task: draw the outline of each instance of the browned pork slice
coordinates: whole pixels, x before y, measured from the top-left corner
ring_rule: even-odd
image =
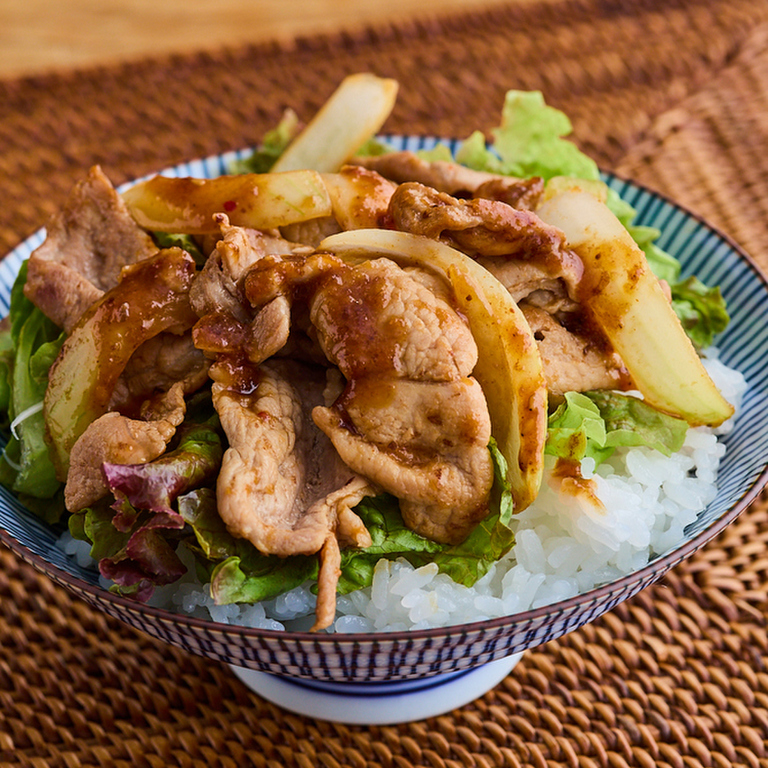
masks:
[[[305,257],[261,262],[245,279],[245,293],[257,310],[281,295],[289,300],[294,316],[309,307],[309,326],[326,360],[339,368],[346,385],[332,406],[319,406],[312,412],[316,423],[328,434],[347,465],[400,499],[405,520],[418,532],[438,541],[460,542],[487,512],[492,475],[489,449],[490,421],[484,395],[470,374],[477,360],[477,347],[465,320],[455,311],[448,288],[420,270],[404,269],[384,257],[352,266],[330,254],[318,253]]]
[[[450,304],[389,259],[381,258],[352,267],[340,267],[322,282],[310,300],[310,315],[320,345],[329,360],[339,367],[348,384],[332,407],[317,406],[312,413],[316,423],[329,435],[346,464],[399,498],[403,517],[411,529],[434,540],[449,543],[461,542],[487,512],[493,475],[489,451],[490,419],[482,390],[470,375],[477,358],[477,348],[467,325]]]
[[[339,545],[366,547],[372,543],[367,528],[351,509],[364,498],[377,492],[373,484],[359,476],[341,461],[332,443],[312,422],[310,411],[316,405],[324,402],[325,372],[293,361],[270,361],[257,368],[236,359],[223,359],[212,367],[213,400],[229,445],[224,455],[217,485],[217,502],[220,515],[232,535],[249,540],[262,552],[281,556],[321,553],[316,629],[328,627],[334,617]]]
[[[244,323],[250,319],[250,313],[241,291],[240,281],[252,266],[267,255],[278,254],[290,254],[300,246],[286,240],[277,233],[260,231],[231,225],[226,214],[217,214],[216,218],[220,228],[221,237],[208,257],[190,292],[190,301],[199,317],[214,312],[223,312]]]
[[[217,363],[212,368],[214,404],[230,445],[224,456],[217,491],[220,515],[233,535],[249,539],[261,552],[280,555],[317,553],[341,520],[344,524],[337,534],[346,543],[362,546],[370,544],[369,535],[359,518],[338,517],[341,506],[354,506],[373,487],[361,481],[339,459],[330,441],[313,423],[310,416],[311,409],[322,402],[326,381],[324,372],[290,361],[270,361],[257,368],[236,363]]]
[[[199,349],[212,356],[237,353],[255,366],[284,349],[290,336],[291,327],[290,304],[284,296],[277,296],[266,304],[249,320],[242,323],[226,312],[212,312],[201,317],[193,330],[194,343]]]
[[[376,376],[383,379],[398,378],[432,381],[448,381],[469,376],[477,359],[477,347],[467,324],[445,297],[435,293],[411,271],[405,270],[389,259],[380,258],[352,267],[335,260],[337,267],[329,270],[310,300],[310,319],[318,334],[318,340],[328,359],[339,367],[347,380]]]
[[[453,196],[485,198],[504,201],[516,208],[535,209],[543,193],[544,185],[542,178],[520,179],[474,170],[451,161],[428,161],[408,150],[386,153],[374,156],[354,158],[351,162],[376,171],[386,178],[398,183],[416,182]]]
[[[544,223],[531,211],[517,209],[498,200],[480,199],[463,200],[421,184],[412,182],[399,185],[390,201],[390,211],[395,228],[442,241],[471,256],[504,256],[538,261],[551,272],[564,262],[568,263],[577,262],[576,256],[566,248],[564,235],[560,230]]]
[[[116,411],[107,412],[89,425],[73,446],[70,457],[70,466],[64,491],[66,508],[71,512],[76,512],[92,504],[107,493],[108,488],[102,468],[103,463],[128,464],[142,464],[153,460],[162,455],[186,413],[183,382],[177,382],[163,396],[155,399],[150,408],[146,409],[143,418],[131,418]]]
[[[442,241],[473,257],[500,280],[518,304],[524,299],[551,312],[572,311],[577,308],[577,288],[583,274],[583,265],[575,253],[566,247],[563,234],[555,228],[545,224],[532,212],[517,210],[502,202],[493,200],[460,200],[419,184],[402,184],[391,198],[390,208],[395,228]]]
[[[318,426],[330,436],[344,461],[398,496],[402,515],[409,528],[432,540],[453,543],[463,540],[471,529],[487,512],[487,491],[490,480],[487,444],[490,438],[490,427],[484,395],[478,383],[472,378],[465,377],[452,381],[440,382],[374,378],[357,380],[333,408],[316,408],[313,415]]]
[[[83,312],[107,290],[117,284],[122,267],[153,255],[158,249],[149,234],[142,230],[131,217],[122,199],[99,166],[93,166],[85,179],[76,185],[62,208],[48,223],[46,241],[30,255],[25,295],[59,326],[69,331]]]
[[[531,211],[518,210],[501,201],[484,199],[461,200],[416,183],[401,184],[391,199],[390,209],[396,228],[442,241],[473,257],[499,280],[525,312],[539,347],[548,389],[556,399],[566,390],[584,391],[595,388],[614,387],[628,388],[632,384],[623,363],[613,350],[603,332],[589,320],[589,308],[581,299],[579,288],[583,275],[583,264],[577,255],[567,247],[562,231],[543,222]]]
[[[631,387],[630,377],[621,359],[603,339],[601,334],[582,329],[568,330],[554,317],[546,311],[523,301],[520,306],[532,330],[541,354],[545,377],[551,401],[558,402],[566,392],[599,389],[627,389]]]
[[[208,377],[207,373],[210,362],[202,352],[194,346],[191,333],[180,335],[172,333],[162,333],[144,342],[132,355],[118,381],[108,409],[128,412],[148,409],[157,393],[166,393],[178,382],[185,394],[193,393],[207,383]]]

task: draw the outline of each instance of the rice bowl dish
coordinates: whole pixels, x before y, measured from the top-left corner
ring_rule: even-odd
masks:
[[[3,539],[16,551],[96,606],[153,635],[199,653],[240,666],[308,680],[379,681],[416,678],[476,667],[548,640],[577,627],[659,578],[667,569],[707,541],[752,499],[765,481],[765,375],[757,362],[766,343],[765,330],[750,321],[749,309],[737,301],[744,295],[759,308],[765,300],[765,282],[732,244],[672,204],[628,182],[605,175],[606,183],[638,207],[641,222],[661,228],[664,248],[682,257],[683,267],[722,287],[732,314],[732,326],[702,353],[705,369],[737,414],[717,427],[700,426],[687,429],[683,445],[669,456],[646,446],[621,446],[597,465],[588,457],[580,460],[580,477],[595,488],[605,510],[564,498],[550,481],[557,468],[557,457],[544,457],[542,484],[535,500],[512,517],[514,544],[470,586],[456,582],[433,563],[415,565],[400,557],[378,559],[369,586],[336,595],[334,620],[326,627],[313,632],[317,597],[312,581],[256,603],[217,604],[204,579],[197,578],[195,556],[179,548],[186,574],[172,584],[156,586],[153,596],[141,604],[112,590],[114,584],[100,575],[90,554],[92,545],[56,528],[46,528],[4,491],[0,512]],[[170,176],[216,177],[250,155],[250,151],[185,165],[164,173]],[[429,149],[444,142],[416,137],[385,137],[395,149]],[[11,271],[40,243],[39,236],[5,263]],[[13,279],[5,276],[8,294]]]

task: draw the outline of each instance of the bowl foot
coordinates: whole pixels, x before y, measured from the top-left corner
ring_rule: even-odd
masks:
[[[392,682],[370,683],[339,683],[285,678],[232,665],[232,670],[245,685],[265,699],[291,712],[317,719],[354,725],[383,725],[414,721],[442,714],[464,705],[478,698],[501,682],[520,660],[522,652],[471,669],[427,678]]]

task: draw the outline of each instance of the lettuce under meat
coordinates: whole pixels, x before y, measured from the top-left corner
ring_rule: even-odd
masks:
[[[69,529],[73,537],[91,543],[90,556],[98,562],[99,572],[106,578],[114,582],[113,591],[145,601],[150,598],[156,586],[174,583],[186,573],[186,568],[176,553],[177,541],[184,522],[177,514],[137,512],[130,525],[114,526],[115,511],[106,503],[100,503],[70,516]]]
[[[221,464],[223,449],[221,437],[214,425],[206,424],[185,423],[180,429],[179,443],[176,448],[145,464],[127,465],[104,463],[103,468],[108,485],[119,507],[122,502],[128,502],[132,507],[157,512],[170,512],[174,501],[178,496],[196,488],[215,482]]]
[[[0,483],[13,490],[30,509],[50,523],[58,522],[64,510],[60,497],[61,485],[56,478],[46,440],[42,406],[48,380],[48,371],[63,342],[62,331],[22,294],[27,272],[24,261],[12,288],[9,315],[0,334],[0,406],[5,414],[10,432],[0,463]]]
[[[212,488],[202,488],[184,495],[178,499],[179,514],[190,527],[194,535],[194,543],[187,542],[187,546],[195,553],[201,573],[201,581],[210,582],[211,594],[217,604],[254,603],[269,599],[300,585],[306,581],[317,577],[318,565],[316,557],[298,555],[285,558],[260,553],[247,539],[233,537],[228,531],[217,511],[215,493]]]
[[[453,546],[442,545],[420,536],[406,527],[401,516],[397,499],[387,494],[365,499],[354,508],[371,533],[372,545],[365,549],[342,549],[341,572],[337,590],[340,595],[371,586],[376,563],[382,558],[394,559],[402,557],[417,567],[432,562],[459,583],[470,586],[485,574],[494,562],[510,550],[514,543],[514,535],[509,527],[513,508],[511,490],[507,481],[505,460],[493,442],[490,447],[495,466],[494,511],[478,525],[463,543]],[[260,554],[248,541],[230,536],[217,512],[214,491],[201,489],[179,498],[179,513],[194,531],[195,542],[192,546],[211,586],[211,593],[218,604],[237,603],[252,603],[272,598],[317,577],[318,563],[316,556],[295,556],[284,558]]]
[[[685,421],[662,412],[634,396],[606,390],[581,393],[572,392],[566,393],[564,402],[550,415],[548,437],[545,453],[569,460],[579,461],[584,458],[593,458],[596,465],[609,458],[617,447],[647,446],[668,456],[682,448],[688,427]]]

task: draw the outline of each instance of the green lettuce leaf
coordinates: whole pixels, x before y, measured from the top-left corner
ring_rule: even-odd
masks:
[[[682,448],[688,428],[686,421],[661,412],[637,397],[607,390],[597,390],[583,393],[567,392],[564,401],[549,417],[549,430],[545,450],[547,454],[570,460],[579,461],[586,457],[593,458],[597,465],[609,457],[617,447],[647,446],[668,456]]]
[[[490,446],[496,473],[493,507],[495,511],[479,524],[464,542],[455,546],[442,545],[418,535],[404,525],[397,499],[387,494],[365,499],[354,508],[370,532],[372,543],[367,549],[343,549],[341,555],[341,571],[337,591],[341,595],[371,585],[376,564],[382,558],[405,558],[416,567],[432,562],[459,583],[470,586],[485,574],[493,563],[509,551],[514,543],[514,535],[509,526],[513,511],[511,489],[508,485],[505,460],[494,442]],[[318,561],[316,556],[295,556],[282,558],[260,554],[248,541],[232,537],[218,515],[213,490],[199,489],[178,498],[179,514],[192,528],[195,538],[193,548],[209,576],[212,594],[218,603],[250,603],[272,598],[317,577]]]
[[[440,572],[447,574],[457,583],[470,587],[487,573],[491,566],[511,549],[515,541],[514,533],[510,528],[513,511],[513,505],[511,489],[507,480],[507,463],[493,439],[489,446],[494,464],[495,480],[492,495],[492,512],[477,525],[463,542],[457,545],[445,546],[438,552],[427,557],[420,553],[403,555],[413,564],[418,566],[433,562],[437,564]]]
[[[693,275],[671,286],[672,305],[689,337],[698,349],[704,349],[712,344],[715,336],[726,328],[730,320],[725,303],[719,288],[709,288]]]
[[[566,392],[564,400],[549,417],[547,439],[545,447],[545,453],[569,460],[578,461],[586,457],[593,458],[598,465],[614,451],[606,447],[607,427],[597,405],[585,394],[574,392]]]
[[[258,147],[247,157],[232,164],[230,168],[230,173],[265,173],[269,171],[291,141],[297,134],[300,127],[298,117],[293,110],[287,109],[276,127],[266,133]]]
[[[607,390],[597,390],[586,394],[596,404],[606,425],[606,446],[613,448],[618,447],[647,446],[668,457],[681,449],[689,427],[686,421],[662,412],[637,397]]]
[[[6,317],[0,324],[0,429],[6,430],[9,426],[10,422],[8,414],[11,398],[11,383],[14,353],[14,346],[9,319]]]
[[[439,143],[430,149],[424,149],[418,150],[416,154],[422,159],[427,162],[452,162],[454,158],[453,157],[450,148],[445,143]]]
[[[308,579],[317,577],[318,567],[317,557],[297,556],[283,558],[261,554],[248,540],[231,536],[217,511],[215,493],[212,488],[199,488],[178,498],[178,512],[194,533],[194,543],[184,542],[197,556],[199,566],[203,574],[201,580],[210,582],[212,595],[218,604],[243,603],[253,603],[273,598],[303,583]]]
[[[0,372],[5,382],[0,394],[11,431],[0,465],[0,482],[14,491],[22,498],[51,499],[59,492],[61,485],[56,479],[45,438],[45,426],[42,411],[42,406],[48,379],[48,371],[60,348],[64,337],[59,328],[23,295],[23,286],[26,280],[28,262],[24,262],[12,287],[9,318],[4,327],[0,344]],[[56,522],[60,518],[61,506],[32,504],[36,513],[43,511],[43,517],[50,522]]]
[[[341,574],[338,587],[339,594],[345,594],[371,585],[375,566],[379,559],[386,557],[393,559],[401,556],[410,559],[419,553],[430,556],[441,551],[443,546],[418,535],[406,527],[401,516],[397,499],[387,494],[365,499],[355,508],[355,512],[359,515],[371,535],[372,545],[364,550],[348,549],[342,550]]]
[[[472,168],[524,178],[539,176],[546,180],[556,176],[570,176],[585,179],[599,179],[599,169],[595,162],[566,137],[572,132],[572,125],[569,118],[561,111],[546,104],[540,91],[509,90],[505,96],[500,125],[491,132],[494,140],[489,148],[482,133],[476,131],[457,149],[456,161]]]
[[[317,579],[318,562],[316,557],[295,555],[288,558],[264,555],[254,550],[252,558],[244,555],[233,556],[216,565],[211,574],[211,592],[218,604],[245,603],[249,604],[271,599],[300,585],[309,579]]]

